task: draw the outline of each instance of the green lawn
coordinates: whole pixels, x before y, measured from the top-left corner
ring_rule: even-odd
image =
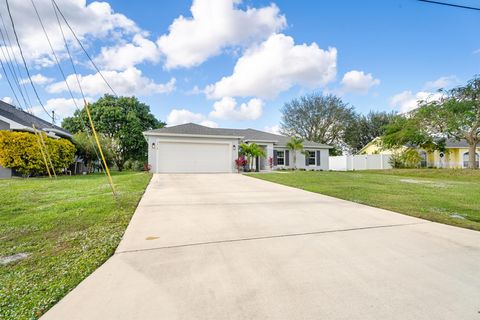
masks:
[[[250,176],[306,190],[381,208],[386,209],[429,220],[476,230],[480,230],[480,171],[464,170],[432,169],[405,169],[403,170],[366,171],[342,172],[283,172],[252,174]]]
[[[40,178],[0,180],[0,256],[3,257],[19,253],[25,253],[29,255],[26,259],[0,266],[0,319],[36,319],[91,273],[112,255],[151,177],[150,173],[115,173],[113,178],[119,194],[117,202],[114,200],[105,176],[101,174],[69,177],[60,177],[56,180]]]

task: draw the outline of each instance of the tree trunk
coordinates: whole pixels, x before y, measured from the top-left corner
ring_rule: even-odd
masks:
[[[293,160],[294,164],[293,165],[295,171],[297,168],[296,155],[297,157],[296,152],[296,150],[293,150]]]
[[[468,168],[471,169],[477,169],[476,154],[476,149],[478,141],[473,143],[469,142],[469,159]]]

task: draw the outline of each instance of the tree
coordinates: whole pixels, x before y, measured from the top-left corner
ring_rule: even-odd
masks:
[[[4,167],[14,169],[26,177],[33,175],[46,174],[47,170],[45,164],[37,138],[34,133],[20,132],[0,131],[0,158],[0,165]],[[74,162],[75,147],[71,142],[65,139],[59,139],[57,140],[47,137],[45,133],[41,133],[43,137],[49,155],[56,172],[61,172],[61,170],[70,166]]]
[[[353,108],[349,106],[338,97],[331,95],[311,94],[291,101],[285,104],[282,109],[281,132],[286,135],[300,137],[304,139],[333,146],[335,148],[330,150],[332,154],[340,153],[344,146],[343,138],[346,130],[354,119],[355,115]]]
[[[304,148],[303,143],[303,139],[296,137],[292,137],[286,145],[286,147],[287,149],[292,151],[293,155],[294,170],[295,168],[296,170],[296,159],[297,151],[299,152],[303,152]]]
[[[93,136],[87,132],[78,132],[74,134],[72,139],[77,149],[77,154],[83,161],[87,168],[87,172],[94,172],[94,163],[97,161],[102,161],[99,158],[99,154],[97,145]],[[99,137],[100,143],[105,157],[108,164],[112,162],[113,156],[113,150],[111,150],[111,140],[107,139],[107,138],[100,134]]]
[[[105,95],[96,102],[89,105],[92,117],[97,130],[100,133],[110,142],[110,146],[114,153],[113,161],[121,171],[124,163],[127,159],[145,160],[147,156],[147,144],[142,133],[147,130],[164,127],[165,123],[158,121],[150,112],[150,108],[145,104],[140,102],[134,97],[117,97],[110,95]],[[65,118],[62,124],[64,128],[74,133],[84,131],[91,133],[91,129],[85,109],[75,111],[74,117]]]
[[[246,156],[247,158],[247,162],[249,166],[249,169],[252,170],[253,168],[253,164],[252,159],[256,158],[257,157],[261,157],[265,158],[266,154],[265,150],[255,143],[249,143],[251,144],[243,143],[240,146],[240,154]],[[258,170],[260,168],[256,168],[258,172]]]
[[[480,76],[476,76],[465,85],[447,91],[443,91],[444,95],[439,101],[425,102],[420,105],[416,115],[428,129],[432,135],[441,136],[452,139],[460,140],[465,139],[469,146],[469,168],[473,169],[477,169],[476,158],[476,150],[477,146],[480,141]]]
[[[389,150],[394,149],[398,149],[407,146],[420,148],[431,151],[435,150],[444,151],[445,147],[445,137],[438,135],[434,136],[425,124],[423,119],[416,114],[406,115],[399,115],[393,118],[388,125],[385,126],[384,132],[380,139],[379,143],[381,148]]]
[[[382,135],[385,131],[386,127],[396,116],[394,112],[371,111],[366,115],[356,115],[356,116],[345,131],[344,140],[351,154],[355,154],[366,145],[374,139]]]

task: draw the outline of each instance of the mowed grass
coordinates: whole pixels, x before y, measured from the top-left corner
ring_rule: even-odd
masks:
[[[118,199],[114,200],[105,176],[101,174],[84,176],[60,177],[56,180],[45,178],[39,178],[0,180],[0,257],[21,253],[28,253],[28,258],[0,266],[0,319],[36,319],[97,268],[113,254],[150,179],[151,175],[144,172],[115,173],[113,179],[119,194]]]
[[[252,174],[253,177],[302,189],[393,211],[433,221],[476,230],[480,230],[480,171],[466,170],[432,169],[399,169],[397,170],[341,172],[283,172]]]

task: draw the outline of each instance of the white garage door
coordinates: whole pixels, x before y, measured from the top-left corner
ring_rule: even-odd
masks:
[[[205,173],[232,172],[230,144],[206,143],[163,142],[158,143],[157,158],[157,172],[162,173]]]

